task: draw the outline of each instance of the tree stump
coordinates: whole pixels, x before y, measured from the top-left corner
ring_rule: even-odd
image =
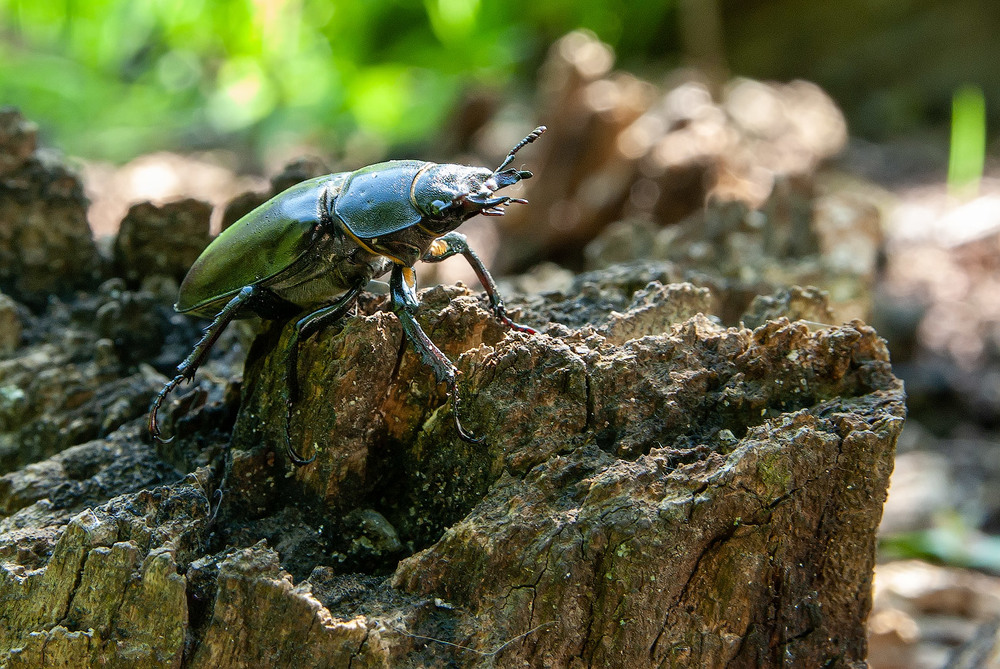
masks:
[[[34,490],[0,522],[0,666],[338,667],[650,667],[864,666],[877,528],[904,412],[902,384],[893,376],[884,342],[860,321],[835,327],[777,318],[750,329],[723,326],[707,314],[717,298],[702,288],[666,281],[670,268],[645,267],[632,273],[595,273],[568,292],[512,301],[517,319],[543,331],[531,336],[508,331],[490,316],[485,298],[460,286],[424,290],[418,320],[461,369],[462,421],[483,443],[459,440],[444,391],[406,343],[383,298],[364,295],[357,314],[303,342],[296,371],[302,397],[293,408],[289,431],[295,449],[317,460],[297,470],[284,460],[287,326],[268,325],[250,351],[218,509],[212,505],[224,468],[203,466],[175,483],[141,489],[84,509],[51,500],[66,480],[94,478],[111,466],[103,460],[81,471],[54,457],[0,477],[3,490]],[[226,412],[189,394],[168,406],[164,420],[178,441],[153,450],[137,418],[101,440],[192,470]]]

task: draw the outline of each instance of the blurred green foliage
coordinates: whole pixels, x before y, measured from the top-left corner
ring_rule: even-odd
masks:
[[[973,568],[1000,574],[1000,537],[981,533],[956,513],[938,513],[931,528],[881,537],[879,544],[880,559],[884,561],[906,559],[919,559],[952,566]]]
[[[987,138],[987,119],[985,98],[981,88],[971,85],[960,87],[955,93],[952,102],[952,119],[948,174],[948,183],[949,191],[953,196],[961,198],[977,196],[984,167]]]
[[[521,75],[532,75],[550,41],[576,27],[591,28],[600,38],[630,53],[654,48],[672,0],[653,2],[629,0],[612,4],[599,0],[552,0],[532,3],[488,2],[477,0],[113,0],[0,0],[0,104],[14,104],[56,136],[47,139],[75,154],[119,161],[152,149],[229,144],[261,152],[274,142],[303,141],[328,151],[354,132],[366,133],[385,145],[416,141],[438,130],[466,86],[486,85],[507,93]]]

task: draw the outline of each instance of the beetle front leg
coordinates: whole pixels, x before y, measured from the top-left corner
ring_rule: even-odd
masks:
[[[343,317],[353,306],[364,286],[359,285],[349,289],[332,304],[312,312],[297,321],[286,351],[286,370],[287,386],[285,434],[286,452],[291,462],[297,466],[302,466],[310,463],[316,458],[316,454],[306,460],[292,447],[290,433],[291,411],[293,403],[299,399],[299,388],[297,378],[298,347],[300,340],[308,337],[326,324],[333,323]]]
[[[422,329],[414,317],[414,312],[418,305],[415,293],[412,268],[394,265],[390,280],[390,288],[392,308],[399,319],[405,334],[424,363],[431,367],[438,382],[447,382],[456,429],[461,439],[470,443],[482,443],[482,439],[475,437],[464,429],[460,420],[460,399],[457,386],[458,369],[433,342]]]
[[[460,254],[464,256],[473,269],[484,288],[490,301],[492,309],[498,320],[515,330],[529,334],[537,334],[536,330],[530,327],[519,324],[511,320],[507,314],[504,302],[500,296],[495,282],[482,261],[468,244],[466,235],[453,231],[436,239],[421,259],[426,262],[439,262],[452,256]]]
[[[192,380],[197,370],[206,358],[211,348],[227,325],[237,316],[240,310],[255,294],[256,290],[255,286],[247,286],[234,296],[204,330],[203,336],[186,359],[176,367],[177,374],[164,386],[151,403],[148,418],[147,426],[154,439],[161,443],[169,443],[173,438],[162,440],[157,418],[159,408],[168,394],[185,380]]]

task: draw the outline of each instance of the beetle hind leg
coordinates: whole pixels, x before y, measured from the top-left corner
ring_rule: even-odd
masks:
[[[421,259],[426,262],[439,262],[452,256],[460,254],[464,256],[473,269],[484,288],[490,301],[491,307],[497,319],[512,329],[529,334],[538,334],[534,328],[519,324],[510,319],[506,312],[505,304],[500,296],[495,282],[482,261],[469,245],[466,236],[453,230],[435,240],[428,251]]]
[[[352,287],[331,304],[310,313],[297,321],[286,351],[286,375],[287,381],[286,416],[284,431],[286,453],[290,461],[297,466],[304,466],[314,461],[316,457],[315,453],[308,459],[300,455],[292,445],[290,430],[292,407],[299,398],[299,387],[297,378],[298,346],[301,340],[308,337],[326,324],[335,322],[341,318],[352,308],[364,286],[360,285]]]
[[[241,309],[255,294],[257,289],[253,286],[247,286],[238,292],[217,315],[213,321],[204,329],[204,334],[187,358],[177,368],[177,375],[167,382],[151,403],[147,422],[147,426],[152,437],[160,443],[170,443],[174,438],[163,439],[158,421],[158,411],[168,394],[184,381],[193,379],[197,370],[207,357],[211,349],[223,331],[238,314]]]
[[[438,382],[447,382],[456,430],[463,441],[476,444],[484,442],[482,438],[477,438],[463,427],[460,418],[461,403],[457,385],[458,369],[434,343],[423,330],[414,317],[413,312],[418,305],[411,282],[405,280],[404,272],[412,279],[412,269],[396,265],[393,269],[390,281],[392,308],[401,322],[405,335],[409,339],[424,363],[431,367]]]

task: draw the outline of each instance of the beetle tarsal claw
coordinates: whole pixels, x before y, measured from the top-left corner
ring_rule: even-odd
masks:
[[[452,412],[457,433],[462,440],[468,443],[475,444],[480,444],[484,442],[484,438],[475,436],[466,430],[462,425],[460,417],[460,412],[461,402],[457,386],[457,378],[453,376],[448,382],[450,400],[452,408]]]
[[[293,400],[290,398],[286,400],[286,419],[284,425],[284,436],[286,453],[290,461],[295,465],[300,467],[312,463],[316,458],[319,452],[315,452],[310,458],[306,459],[298,453],[292,445],[290,432],[290,428]]]
[[[147,426],[152,437],[158,442],[162,444],[167,444],[173,442],[174,436],[167,439],[161,438],[161,432],[158,420],[158,412],[162,403],[169,393],[188,377],[184,372],[177,375],[166,384],[164,386],[151,403],[148,417]]]
[[[311,457],[307,459],[298,454],[289,442],[286,446],[286,451],[289,458],[292,463],[297,466],[304,466],[313,462],[317,458],[317,453],[314,453]]]
[[[530,335],[538,334],[537,330],[529,326],[522,325],[513,321],[508,317],[505,316],[502,321],[513,330]]]

